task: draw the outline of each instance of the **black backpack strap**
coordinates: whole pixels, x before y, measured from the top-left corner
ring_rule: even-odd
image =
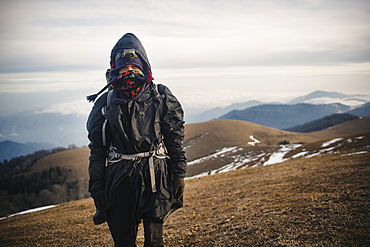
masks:
[[[105,146],[107,145],[106,140],[106,127],[108,120],[108,111],[112,103],[113,94],[113,90],[109,90],[107,96],[107,102],[106,104],[101,110],[102,115],[105,117],[105,120],[102,126],[102,138],[103,146]]]
[[[164,108],[163,100],[165,96],[163,92],[161,92],[160,88],[160,86],[162,90],[163,89],[163,85],[162,84],[158,84],[152,83],[154,84],[154,88],[160,101],[160,115],[162,119],[163,115],[163,106]]]
[[[157,84],[153,83],[154,85],[154,89],[156,92],[158,98],[160,102],[160,117],[161,123],[163,119],[164,105],[163,100],[165,97],[164,91],[164,86],[161,84]],[[165,146],[163,141],[164,137],[163,134],[161,134],[159,142],[159,149],[161,148],[164,150],[163,153],[167,153],[167,150]],[[167,156],[166,156],[167,158],[169,157]]]

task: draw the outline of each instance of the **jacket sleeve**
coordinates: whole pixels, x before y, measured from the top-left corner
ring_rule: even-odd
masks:
[[[104,195],[105,185],[105,166],[107,154],[108,146],[103,146],[102,135],[102,127],[105,120],[105,117],[102,115],[101,110],[106,104],[107,93],[105,93],[96,101],[91,111],[87,121],[87,125],[88,137],[90,141],[89,146],[90,150],[89,165],[89,191],[94,199],[95,198]]]
[[[169,172],[174,175],[180,177],[185,177],[186,169],[187,168],[186,161],[186,157],[185,152],[183,148],[184,132],[184,113],[181,105],[174,95],[171,92],[168,88],[162,85],[158,85],[160,86],[159,91],[164,95],[163,100],[162,127],[162,131],[164,138],[164,142],[168,152],[169,158]]]

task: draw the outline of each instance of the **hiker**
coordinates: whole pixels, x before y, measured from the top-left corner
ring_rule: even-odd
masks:
[[[143,219],[145,240],[144,246],[163,246],[163,223],[172,212],[183,206],[184,177],[186,170],[186,156],[182,145],[184,137],[184,131],[183,110],[179,102],[166,86],[153,83],[151,67],[145,50],[138,38],[130,33],[126,33],[116,44],[111,51],[110,62],[111,68],[107,72],[107,85],[98,93],[87,97],[88,100],[94,102],[98,95],[109,89],[97,99],[88,117],[87,126],[90,152],[89,165],[89,189],[97,210],[93,218],[95,224],[107,222],[116,246],[135,246],[138,225]]]

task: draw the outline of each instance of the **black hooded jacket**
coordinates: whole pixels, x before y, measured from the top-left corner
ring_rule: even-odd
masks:
[[[122,105],[110,104],[108,111],[108,122],[106,126],[106,146],[103,145],[103,124],[106,120],[100,109],[107,105],[107,97],[123,97],[120,92],[114,89],[112,94],[105,93],[96,101],[87,121],[87,126],[90,152],[89,173],[90,178],[89,185],[89,191],[93,197],[105,196],[108,206],[114,199],[115,193],[114,188],[121,182],[125,172],[123,168],[132,165],[133,161],[124,160],[106,167],[108,150],[110,143],[120,154],[134,154],[157,150],[160,143],[164,143],[169,159],[158,159],[154,158],[155,176],[158,191],[154,193],[150,190],[150,180],[148,168],[149,158],[142,158],[136,169],[134,181],[137,187],[137,218],[142,212],[154,210],[154,217],[163,219],[174,210],[182,206],[182,198],[175,200],[172,194],[171,176],[185,177],[186,168],[186,157],[182,145],[184,137],[183,109],[178,101],[168,88],[163,85],[156,86],[152,81],[139,97]],[[134,49],[144,65],[143,71],[147,78],[151,78],[151,68],[145,51],[140,41],[132,34],[125,34],[117,43],[112,50],[111,57],[111,65],[118,49]]]

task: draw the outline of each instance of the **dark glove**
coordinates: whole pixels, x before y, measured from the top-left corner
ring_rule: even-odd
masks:
[[[104,208],[105,204],[104,196],[102,196],[93,198],[94,200],[94,202],[96,209],[101,210]]]
[[[175,175],[173,175],[173,182],[172,180],[173,186],[173,190],[174,198],[177,199],[181,198],[183,196],[185,185],[184,178],[179,177]]]
[[[96,226],[97,225],[101,224],[107,221],[108,217],[104,209],[105,203],[104,196],[99,196],[101,197],[92,198],[94,199],[94,203],[96,208],[96,212],[94,216],[93,215],[93,220]]]

